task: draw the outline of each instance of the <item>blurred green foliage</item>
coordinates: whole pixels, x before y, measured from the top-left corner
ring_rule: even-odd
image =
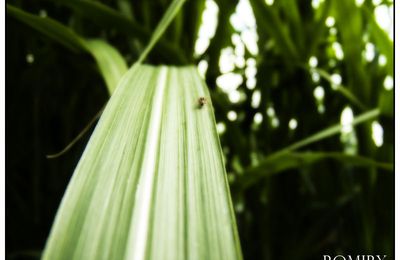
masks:
[[[207,50],[197,57],[193,54],[205,4],[203,0],[189,0],[145,62],[153,64],[196,64],[203,60],[209,62],[205,78],[211,92],[217,120],[226,129],[220,136],[225,155],[238,224],[244,259],[321,259],[323,254],[386,254],[390,259],[394,249],[394,178],[392,169],[393,157],[393,91],[383,88],[384,82],[393,75],[393,43],[377,23],[374,14],[375,4],[367,0],[359,7],[355,1],[343,0],[312,1],[308,0],[280,0],[268,6],[263,0],[249,0],[257,23],[258,54],[251,53],[246,47],[244,59],[255,59],[257,71],[255,88],[248,88],[245,81],[237,88],[242,98],[234,103],[216,83],[221,73],[218,65],[222,48],[234,45],[231,38],[236,29],[230,23],[238,1],[218,0],[218,25]],[[6,88],[6,219],[7,259],[38,259],[42,250],[59,203],[69,179],[88,139],[88,133],[69,152],[51,161],[44,156],[60,150],[70,142],[105,104],[109,96],[104,78],[104,68],[99,70],[94,58],[72,38],[99,39],[118,49],[129,66],[139,58],[170,1],[162,0],[145,1],[113,0],[96,1],[80,0],[9,0],[6,30],[7,57]],[[347,136],[340,131],[321,137],[321,131],[339,123],[344,107],[350,107],[355,115],[379,111],[353,128]],[[60,27],[52,33],[41,30],[12,12],[13,6],[17,11],[30,13],[40,20],[46,15]],[[371,124],[375,119],[384,129],[382,146],[376,146],[372,138]],[[324,99],[319,101],[314,97],[317,85],[324,89]],[[261,95],[259,106],[252,105],[252,97],[257,90]],[[292,144],[314,136],[314,140],[288,150]],[[373,58],[366,58],[366,47],[369,43],[374,46]],[[338,58],[333,47],[339,43],[343,52],[343,58]],[[245,78],[245,68],[236,67],[232,71]],[[236,111],[237,119],[232,121],[227,118],[228,111]],[[336,86],[332,74],[340,75],[343,81]],[[319,61],[316,70],[309,62],[313,56]],[[327,18],[334,18],[334,26],[326,26]],[[255,122],[254,117],[262,114],[262,121]],[[296,120],[296,127],[288,127],[292,119]],[[382,1],[380,5],[392,5],[391,1]],[[313,2],[321,2],[318,8],[313,7]],[[62,32],[66,28],[75,36]]]

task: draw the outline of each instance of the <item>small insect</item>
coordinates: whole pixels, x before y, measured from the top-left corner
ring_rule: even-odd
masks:
[[[205,97],[200,97],[198,100],[198,104],[200,109],[201,108],[205,105],[207,104],[207,99]]]

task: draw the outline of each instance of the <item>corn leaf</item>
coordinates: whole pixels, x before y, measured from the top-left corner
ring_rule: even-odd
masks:
[[[295,40],[297,47],[300,51],[304,49],[304,38],[302,30],[303,22],[300,13],[298,5],[297,0],[288,0],[284,1],[280,1],[275,4],[279,4],[281,8],[281,10],[285,13],[285,17],[289,20],[292,30],[293,34],[292,38]]]
[[[386,56],[387,62],[387,71],[389,75],[393,75],[393,55],[394,57],[393,41],[390,39],[388,34],[378,25],[376,20],[372,12],[366,8],[364,6],[362,9],[368,21],[369,27],[369,31],[375,42],[378,48],[380,53],[381,53]]]
[[[174,0],[170,5],[160,21],[159,22],[150,39],[145,49],[142,53],[138,60],[138,64],[144,61],[147,56],[156,44],[160,39],[163,34],[168,27],[171,22],[179,11],[186,0]]]
[[[297,49],[291,38],[290,39],[289,31],[286,24],[282,21],[277,10],[272,7],[267,6],[264,1],[260,0],[250,0],[254,13],[256,20],[257,18],[258,25],[264,32],[268,32],[272,38],[273,38],[281,53],[283,55],[289,59],[297,60],[299,58],[299,54]]]
[[[36,15],[31,14],[11,5],[7,4],[7,14],[27,25],[42,33],[53,40],[63,45],[69,49],[73,51],[78,52],[85,50],[85,45],[82,39],[74,32],[69,28],[58,22],[50,18],[46,17],[40,17]]]
[[[339,152],[288,152],[275,157],[269,157],[262,161],[258,166],[247,169],[243,175],[241,175],[240,180],[237,182],[241,189],[245,189],[258,182],[262,178],[268,177],[272,175],[292,169],[299,169],[302,167],[307,167],[316,163],[326,161],[333,161],[345,165],[356,167],[366,167],[379,168],[388,171],[393,171],[393,164],[384,162],[379,162],[367,157],[356,155],[350,155]]]
[[[311,135],[280,150],[271,154],[265,158],[256,166],[244,170],[245,173],[238,182],[240,187],[235,187],[235,189],[243,189],[248,187],[255,183],[260,178],[264,176],[269,176],[290,169],[319,162],[319,161],[329,159],[339,162],[351,165],[367,167],[376,167],[391,171],[393,167],[390,163],[377,162],[370,158],[356,155],[350,155],[334,152],[294,152],[294,151],[311,144],[322,140],[340,133],[342,128],[342,124],[336,124]],[[372,120],[380,115],[380,109],[374,109],[366,112],[355,117],[351,124],[353,126]]]
[[[370,104],[372,90],[370,89],[373,87],[370,83],[369,75],[364,68],[365,67],[362,61],[362,52],[364,48],[364,44],[362,40],[363,29],[362,14],[361,9],[357,7],[355,1],[340,0],[332,1],[335,19],[337,22],[337,27],[341,36],[341,43],[343,47],[344,59],[346,62],[346,74],[348,77],[348,85],[351,92],[361,100],[364,104]]]
[[[44,254],[43,259],[213,259],[241,259],[241,252],[224,166],[223,157],[216,130],[212,105],[207,88],[194,67],[157,67],[137,64],[124,76],[106,107],[69,184],[55,220]],[[202,106],[198,102],[199,97],[206,97],[208,102]]]
[[[332,0],[327,0],[322,3],[322,8],[321,8],[316,12],[315,17],[315,22],[312,26],[312,30],[310,30],[308,37],[307,36],[305,40],[307,48],[304,49],[305,53],[304,57],[308,57],[315,54],[319,45],[324,39],[324,33],[327,31],[325,23],[327,17],[328,17],[330,10],[331,10]]]
[[[279,155],[296,150],[300,148],[322,140],[324,139],[341,133],[342,125],[339,123],[324,129],[301,140],[268,156],[271,157],[276,157]],[[376,118],[380,115],[380,110],[377,108],[368,111],[355,117],[351,124],[353,126],[357,125],[364,122],[369,121]]]
[[[99,2],[83,0],[52,0],[70,8],[83,17],[103,28],[112,29],[138,39],[144,43],[148,42],[152,35],[152,32],[142,25],[124,15],[116,10],[113,9],[106,5]],[[170,42],[162,38],[159,42],[155,51],[157,55],[161,56],[167,60],[172,62],[182,64],[186,63],[186,59],[181,50],[176,46]]]
[[[184,14],[185,19],[183,19],[187,24],[188,28],[193,28],[193,31],[189,33],[188,39],[189,45],[189,49],[188,54],[189,52],[192,57],[194,53],[195,42],[196,42],[200,27],[202,23],[202,15],[205,8],[206,1],[200,0],[196,0],[194,1],[188,1],[187,3],[187,7]],[[180,31],[181,31],[182,34],[182,28]]]
[[[393,95],[393,90],[388,90],[390,91],[384,90],[380,93],[378,102],[380,110],[382,111],[382,115],[391,118],[393,118],[394,108],[394,103],[393,105],[394,100]]]
[[[126,73],[127,69],[126,62],[117,49],[107,43],[106,41],[98,39],[88,40],[80,36],[69,28],[58,22],[50,18],[33,15],[13,6],[7,4],[7,13],[9,14],[18,20],[47,36],[53,40],[63,45],[74,52],[89,52],[94,58],[101,73],[101,74],[105,81],[109,92],[111,95],[122,75]]]
[[[362,110],[367,110],[367,106],[360,101],[348,88],[342,85],[336,85],[336,90],[353,104],[355,105]],[[330,74],[326,71],[322,69],[316,68],[311,68],[307,67],[310,71],[316,72],[323,78],[329,82],[330,84],[335,85],[335,84],[332,79]]]
[[[106,83],[109,93],[112,94],[119,81],[122,77],[128,70],[127,65],[124,59],[118,51],[118,50],[113,47],[103,40],[95,39],[93,40],[86,40],[85,45],[87,49],[92,55],[95,59],[97,63],[99,69]]]

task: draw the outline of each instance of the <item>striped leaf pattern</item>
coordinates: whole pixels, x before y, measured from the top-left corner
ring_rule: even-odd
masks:
[[[220,144],[216,130],[212,104],[205,84],[194,67],[176,67],[141,65],[135,64],[122,79],[107,105],[99,122],[74,173],[60,207],[45,250],[43,259],[167,259],[175,260],[186,259],[242,259],[241,253]],[[199,97],[205,97],[207,102],[201,106],[199,102]]]

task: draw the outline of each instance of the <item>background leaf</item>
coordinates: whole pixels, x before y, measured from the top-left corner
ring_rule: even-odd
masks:
[[[96,61],[100,71],[107,85],[109,93],[112,93],[121,77],[127,70],[126,62],[119,52],[112,46],[101,40],[87,40],[82,38],[76,34],[67,27],[49,18],[43,18],[27,13],[7,4],[7,9],[10,14],[21,21],[70,49],[74,51],[86,51],[93,55]]]
[[[389,163],[381,163],[362,156],[347,155],[340,152],[286,152],[273,157],[269,157],[264,160],[256,167],[244,170],[245,175],[243,175],[241,181],[239,181],[240,185],[240,189],[245,189],[258,181],[262,178],[269,177],[273,174],[279,173],[293,169],[308,166],[312,164],[320,163],[322,161],[326,160],[341,164],[362,167],[374,167],[381,168],[388,171],[393,171],[393,165]]]

